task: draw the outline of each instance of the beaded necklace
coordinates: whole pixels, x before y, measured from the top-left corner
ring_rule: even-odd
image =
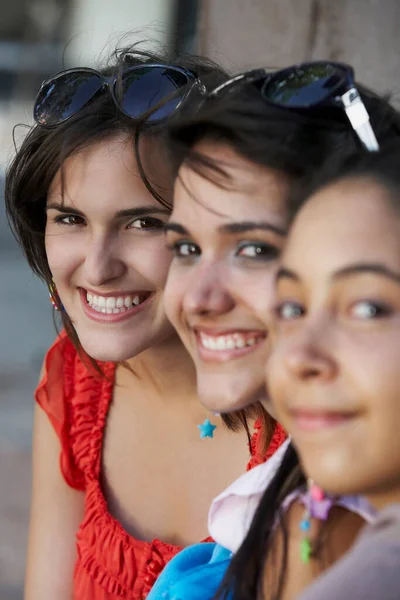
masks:
[[[302,562],[307,564],[314,555],[314,550],[312,541],[309,535],[311,527],[311,518],[321,521],[327,521],[330,510],[334,503],[334,498],[325,494],[323,490],[310,479],[307,482],[308,488],[307,493],[304,495],[303,500],[305,506],[305,510],[299,525],[300,531],[304,534],[300,544],[300,554]]]

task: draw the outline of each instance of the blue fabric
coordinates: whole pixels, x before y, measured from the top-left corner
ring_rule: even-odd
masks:
[[[232,553],[221,546],[214,543],[203,543],[190,546],[178,554],[166,565],[149,594],[146,600],[211,600],[216,592],[222,580],[232,558]]]

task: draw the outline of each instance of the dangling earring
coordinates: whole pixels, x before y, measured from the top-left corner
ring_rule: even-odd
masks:
[[[202,439],[209,438],[213,438],[214,436],[214,430],[215,430],[217,426],[212,424],[209,420],[210,419],[205,419],[205,421],[201,424],[197,425],[197,426],[200,431],[200,438]]]
[[[64,307],[60,299],[55,283],[53,277],[50,284],[48,284],[49,295],[53,308],[57,311],[65,311]]]
[[[309,536],[309,532],[311,528],[311,519],[313,518],[322,521],[326,521],[334,502],[333,498],[325,494],[323,490],[310,479],[307,481],[308,489],[303,501],[305,505],[305,510],[302,518],[300,522],[300,529],[304,536],[300,545],[300,554],[302,562],[307,564],[313,556],[315,550]]]

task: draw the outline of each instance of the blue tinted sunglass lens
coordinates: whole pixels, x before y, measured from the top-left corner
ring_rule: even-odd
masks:
[[[115,99],[123,112],[133,118],[139,118],[156,108],[149,116],[149,121],[157,121],[172,114],[187,93],[187,86],[189,79],[186,74],[180,71],[166,67],[142,67],[126,71],[116,83],[114,90]]]
[[[290,71],[286,71],[280,76],[273,77],[267,81],[263,89],[263,95],[269,101],[275,104],[295,108],[301,108],[316,105],[332,95],[345,79],[345,73],[336,66],[327,64],[325,65],[315,64],[317,65],[307,65],[303,67],[297,67]]]
[[[102,88],[103,84],[102,78],[94,73],[76,72],[74,73],[66,73],[57,78],[50,81],[42,87],[36,100],[34,110],[34,117],[36,122],[41,125],[54,125],[67,119],[77,112],[88,103],[91,98]]]

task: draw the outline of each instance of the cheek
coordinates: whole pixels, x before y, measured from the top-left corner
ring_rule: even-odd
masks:
[[[166,284],[169,269],[171,261],[171,254],[165,246],[164,239],[153,240],[151,244],[146,244],[140,247],[136,246],[129,253],[129,262],[134,270],[142,274],[148,281],[153,283],[158,288],[164,288]]]
[[[360,395],[368,397],[371,404],[371,410],[377,411],[383,411],[387,414],[392,413],[394,419],[400,419],[400,403],[398,399],[400,386],[400,371],[399,367],[400,345],[400,330],[381,340],[374,336],[362,347],[358,346],[358,353],[356,349],[347,353],[347,367],[350,377],[354,373],[354,383],[360,391]]]
[[[354,388],[354,394],[358,389],[361,398],[365,396],[375,396],[381,406],[387,393],[392,394],[394,390],[399,389],[400,385],[400,371],[399,367],[400,345],[400,326],[392,325],[385,325],[385,330],[375,331],[371,328],[367,331],[345,330],[336,337],[336,348],[335,353],[344,375]]]
[[[75,236],[71,241],[71,236],[57,232],[53,232],[46,229],[45,240],[45,247],[48,264],[51,271],[55,279],[69,273],[78,265],[85,255],[85,246],[80,237]]]
[[[290,396],[290,392],[291,382],[285,367],[281,345],[272,342],[272,348],[269,356],[265,364],[265,378],[268,391],[273,407],[274,412],[276,412],[278,420],[285,426],[285,417],[283,409],[284,405],[284,398]]]
[[[273,309],[275,302],[275,275],[276,269],[271,269],[271,271],[266,273],[260,273],[254,272],[244,278],[237,279],[237,289],[240,293],[242,299],[256,317],[268,328],[271,326]]]
[[[164,305],[166,314],[168,318],[176,328],[180,322],[178,317],[181,311],[183,302],[185,285],[184,287],[184,278],[179,275],[179,270],[174,267],[173,262],[170,267],[167,280],[164,291]]]

